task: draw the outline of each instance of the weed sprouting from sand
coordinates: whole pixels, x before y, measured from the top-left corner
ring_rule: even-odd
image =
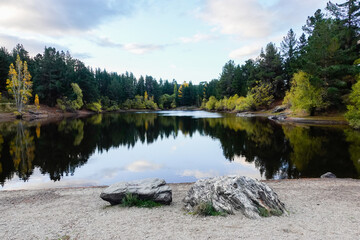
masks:
[[[122,202],[121,206],[124,207],[133,207],[133,206],[145,208],[150,208],[162,206],[162,204],[155,202],[151,200],[145,200],[139,199],[137,195],[134,195],[128,192],[122,200]]]
[[[63,236],[58,239],[59,240],[70,240],[70,236],[66,235]]]
[[[259,215],[262,217],[279,216],[280,216],[284,213],[281,210],[277,209],[272,209],[268,210],[268,209],[262,207],[258,207]]]
[[[270,217],[270,213],[267,209],[262,207],[258,207],[259,213],[260,216],[263,217]]]
[[[226,213],[217,211],[216,210],[210,202],[203,202],[199,204],[195,207],[195,209],[193,213],[198,215],[205,216],[226,216]]]
[[[275,209],[270,209],[270,214],[273,216],[281,216],[283,213],[281,210]]]

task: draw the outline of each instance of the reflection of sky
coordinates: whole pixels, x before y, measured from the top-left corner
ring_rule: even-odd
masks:
[[[168,111],[158,111],[159,115],[164,116],[180,116],[184,117],[201,118],[219,118],[224,116],[218,113],[202,111],[176,111],[170,110]]]
[[[192,137],[180,134],[174,139],[173,137],[161,139],[159,138],[157,142],[150,144],[138,142],[133,148],[128,148],[124,146],[117,148],[112,148],[107,152],[97,152],[91,156],[86,164],[76,169],[73,176],[64,176],[59,182],[52,182],[49,178],[48,174],[42,175],[38,169],[34,169],[34,173],[26,183],[15,177],[11,180],[7,181],[2,189],[34,188],[47,187],[62,187],[85,186],[108,185],[117,182],[153,177],[164,178],[168,183],[193,182],[200,178],[204,178],[229,174],[235,174],[244,175],[260,179],[261,177],[258,171],[252,163],[246,163],[244,157],[235,157],[234,162],[229,162],[223,155],[221,146],[219,141],[196,133]]]

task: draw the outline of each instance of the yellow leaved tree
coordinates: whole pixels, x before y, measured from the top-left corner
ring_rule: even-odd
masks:
[[[37,111],[38,110],[40,109],[39,98],[37,94],[36,93],[34,103],[36,107]]]
[[[14,98],[17,110],[21,116],[23,108],[28,101],[28,98],[32,96],[31,93],[32,84],[31,80],[31,76],[28,70],[27,61],[21,62],[19,55],[17,55],[15,66],[12,62],[9,69],[9,78],[6,82],[8,91]]]

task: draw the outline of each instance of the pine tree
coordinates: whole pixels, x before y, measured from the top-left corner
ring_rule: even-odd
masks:
[[[282,55],[284,59],[285,77],[287,82],[286,87],[286,88],[290,89],[290,80],[292,76],[296,71],[296,66],[295,66],[297,58],[298,53],[298,49],[296,35],[292,29],[291,28],[285,37],[284,37],[282,42],[281,43],[281,49]]]

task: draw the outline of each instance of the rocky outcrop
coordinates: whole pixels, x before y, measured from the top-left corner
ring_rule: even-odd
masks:
[[[239,212],[250,218],[257,218],[260,216],[265,216],[287,214],[284,204],[279,200],[277,195],[270,187],[263,183],[244,176],[224,176],[200,180],[199,180],[191,187],[183,201],[185,204],[185,209],[188,211],[194,211],[199,204],[205,203],[209,203],[214,207],[216,211],[232,214]]]
[[[272,113],[277,113],[285,111],[287,109],[286,106],[280,106],[282,105],[275,107],[272,111]]]
[[[336,178],[336,175],[330,172],[328,172],[322,175],[321,174],[321,178]]]
[[[147,179],[125,182],[116,183],[103,190],[100,196],[103,200],[108,201],[112,205],[118,204],[122,203],[122,199],[128,194],[133,194],[131,195],[136,196],[140,199],[145,200],[152,200],[152,201],[164,204],[170,204],[172,200],[172,191],[170,186],[166,185],[165,180],[156,178],[150,178],[152,179]]]

